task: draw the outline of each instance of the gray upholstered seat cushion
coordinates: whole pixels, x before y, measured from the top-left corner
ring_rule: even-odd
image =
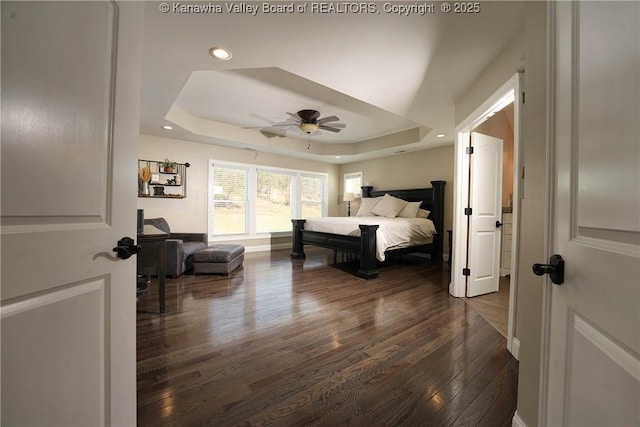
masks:
[[[228,263],[235,259],[240,255],[244,253],[245,249],[243,245],[231,244],[217,244],[198,251],[193,254],[192,257],[194,263]]]
[[[198,242],[194,241],[194,242],[185,241],[183,242],[183,246],[184,256],[185,258],[195,253],[200,250],[204,249],[208,246],[203,242]]]

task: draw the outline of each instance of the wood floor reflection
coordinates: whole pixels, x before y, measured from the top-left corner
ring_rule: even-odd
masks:
[[[517,382],[517,361],[507,352],[505,339],[462,300],[448,296],[449,273],[439,265],[431,266],[406,258],[381,267],[379,278],[367,282],[328,265],[333,257],[330,251],[311,247],[305,260],[290,260],[287,250],[246,254],[245,265],[227,277],[211,275],[199,276],[186,275],[167,282],[167,313],[161,316],[150,312],[157,310],[156,282],[138,299],[137,349],[138,426],[327,425],[396,426],[431,426],[462,425],[509,426],[515,409]]]

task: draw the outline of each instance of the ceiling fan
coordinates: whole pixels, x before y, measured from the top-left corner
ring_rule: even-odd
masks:
[[[303,133],[310,134],[315,132],[320,129],[332,132],[339,132],[347,126],[343,123],[332,123],[339,121],[338,117],[334,115],[322,118],[320,118],[321,113],[315,110],[307,109],[298,111],[297,113],[286,113],[292,118],[286,122],[274,124],[273,126],[291,126],[296,125]]]

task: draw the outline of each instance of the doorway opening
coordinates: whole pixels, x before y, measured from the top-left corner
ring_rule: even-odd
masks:
[[[499,251],[482,266],[496,272],[497,290],[486,297],[475,297],[467,300],[470,305],[482,313],[483,305],[495,308],[496,304],[501,306],[500,310],[507,310],[506,326],[496,327],[507,339],[507,348],[518,359],[519,342],[514,337],[517,283],[518,204],[522,196],[520,174],[521,168],[520,151],[521,71],[510,79],[457,127],[457,136],[455,144],[455,169],[452,264],[451,283],[449,289],[451,295],[457,297],[465,297],[469,295],[468,290],[470,274],[469,261],[479,250],[470,231],[472,216],[475,212],[470,204],[471,189],[475,186],[480,188],[483,182],[472,182],[472,177],[469,171],[473,161],[468,153],[468,149],[473,133],[490,135],[503,140],[503,155],[506,160],[501,163],[503,188],[496,226],[502,228],[499,243]],[[489,318],[494,315],[503,316],[495,311],[484,317],[491,322]]]

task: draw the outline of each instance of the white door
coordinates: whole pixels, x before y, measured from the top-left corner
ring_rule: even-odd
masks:
[[[472,211],[469,224],[469,235],[468,266],[470,270],[467,285],[466,297],[470,297],[499,291],[499,270],[501,239],[502,187],[503,149],[503,141],[497,138],[473,132],[471,136],[471,144],[474,150],[471,156],[470,193],[470,204]]]
[[[120,261],[112,251],[119,239],[136,234],[136,167],[139,109],[142,8],[134,2],[121,4],[107,2],[2,2],[2,87],[1,296],[0,310],[2,357],[1,364],[1,425],[128,426],[136,424],[135,353],[135,257]]]
[[[640,60],[640,2],[553,2],[550,24],[555,65],[552,69],[552,130],[551,141],[555,158],[553,207],[550,252],[562,256],[565,261],[564,283],[560,285],[546,284],[550,297],[550,321],[548,325],[547,426],[640,426]]]

